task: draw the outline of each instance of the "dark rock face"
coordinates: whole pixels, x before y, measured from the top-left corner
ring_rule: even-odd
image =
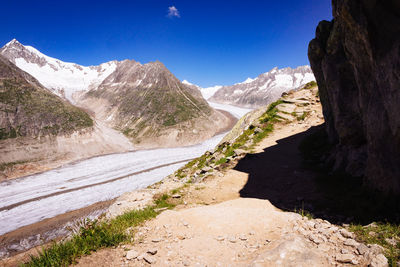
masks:
[[[326,122],[326,127],[330,142],[336,145],[331,157],[334,162],[334,169],[342,168],[352,175],[365,177],[365,184],[374,189],[388,193],[400,194],[400,31],[400,2],[396,0],[379,1],[375,0],[333,0],[333,14],[334,18],[333,22],[323,21],[318,25],[316,32],[316,38],[310,42],[308,54],[315,77],[319,86],[321,101]]]

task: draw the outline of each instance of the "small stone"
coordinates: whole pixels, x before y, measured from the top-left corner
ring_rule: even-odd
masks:
[[[336,255],[336,261],[340,263],[351,263],[353,259],[354,261],[354,256],[351,254],[340,254]]]
[[[183,260],[183,265],[186,266],[190,266],[190,262],[186,260],[184,262]]]
[[[358,251],[360,255],[364,255],[368,250],[368,248],[365,244],[361,244],[357,247],[357,251]]]
[[[182,224],[187,227],[189,226],[188,222],[184,221],[182,221]]]
[[[239,238],[241,241],[246,241],[247,239],[248,238],[244,235],[240,235]]]
[[[385,238],[385,240],[389,245],[393,246],[397,246],[398,241],[396,239],[392,238]]]
[[[145,255],[146,254],[142,254],[138,256],[137,259],[138,261],[139,259],[139,261],[144,259]]]
[[[378,234],[375,232],[371,231],[367,234],[373,237],[374,237]]]
[[[184,240],[186,237],[183,235],[179,235],[176,237],[180,240]]]
[[[384,249],[383,247],[377,244],[372,244],[368,245],[368,246],[371,253],[377,255],[383,253]]]
[[[232,243],[236,243],[237,241],[235,237],[230,237],[229,236],[228,241]]]
[[[375,258],[373,258],[369,266],[372,267],[385,267],[389,266],[388,263],[388,261],[386,257],[382,254],[378,254]]]
[[[367,228],[371,227],[369,228],[375,228],[379,226],[374,222],[371,223],[362,227]]]
[[[348,240],[344,241],[344,245],[354,247],[358,247],[359,245],[359,243],[353,239],[346,239]]]
[[[347,230],[345,229],[340,229],[340,231],[339,231],[342,236],[346,238],[353,238],[353,234]]]
[[[126,259],[129,260],[136,259],[139,255],[139,253],[138,252],[134,250],[129,250],[131,251],[128,251],[126,255]]]
[[[153,248],[152,249],[148,249],[147,253],[151,254],[152,255],[158,254],[156,253],[158,252],[157,249]]]
[[[146,262],[150,264],[154,264],[156,261],[156,260],[153,256],[147,255],[146,254],[143,258]]]
[[[314,228],[315,226],[315,222],[311,221],[309,221],[305,224],[307,224],[309,228]]]
[[[347,249],[343,249],[345,248],[341,249],[341,253],[344,254],[350,254],[350,251]]]
[[[223,236],[219,236],[215,239],[218,241],[223,241],[225,238]]]
[[[324,243],[319,245],[318,244],[318,249],[324,252],[328,252],[330,250],[330,246]]]
[[[350,262],[352,263],[350,264],[357,265],[360,263],[355,259],[354,259]]]
[[[323,240],[319,237],[315,235],[310,235],[309,238],[309,240],[313,242],[318,245],[319,244],[323,242]]]
[[[162,241],[162,239],[160,238],[154,238],[156,239],[152,239],[153,244],[154,243],[158,243]]]
[[[249,235],[255,235],[256,233],[256,232],[252,230],[252,231],[249,232]]]
[[[179,194],[176,194],[172,195],[172,198],[181,198],[181,195]]]

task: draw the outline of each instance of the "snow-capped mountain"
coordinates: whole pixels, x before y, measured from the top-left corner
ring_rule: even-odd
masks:
[[[73,63],[64,62],[62,61],[45,55],[33,47],[29,46],[25,46],[14,39],[0,49],[0,54],[8,59],[21,69],[33,76],[44,86],[56,94],[67,99],[72,102],[74,102],[72,97],[74,93],[81,91],[87,91],[98,86],[103,80],[113,72],[114,72],[118,64],[118,61],[112,61],[96,66],[83,66]]]
[[[276,100],[285,92],[301,87],[307,83],[315,80],[312,70],[309,66],[301,66],[294,69],[288,68],[279,69],[274,67],[270,72],[264,73],[253,79],[249,78],[243,82],[228,86],[224,86],[216,91],[210,99],[208,100],[220,103],[236,105],[237,106],[249,108],[255,108],[267,105]]]
[[[182,83],[189,86],[195,86],[199,91],[200,89],[201,95],[202,93],[203,98],[207,100],[215,94],[215,92],[222,88],[223,86],[218,85],[216,86],[204,88],[202,88],[196,85],[191,83],[186,80],[183,80]]]

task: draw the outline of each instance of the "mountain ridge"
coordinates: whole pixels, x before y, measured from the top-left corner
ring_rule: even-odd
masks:
[[[159,147],[195,144],[213,136],[232,123],[232,118],[211,108],[203,98],[198,88],[183,84],[159,61],[142,64],[134,60],[112,61],[95,66],[86,67],[49,57],[32,47],[23,45],[14,39],[0,49],[0,53],[15,63],[19,67],[33,76],[41,83],[52,92],[74,104],[92,112],[97,120],[104,122],[107,126],[118,130],[126,135],[134,143],[143,146],[145,138],[148,144],[144,147]],[[190,140],[185,143],[184,138]]]
[[[316,80],[309,65],[304,66],[300,66],[294,69],[289,67],[281,69],[274,68],[268,72],[261,74],[255,78],[249,78],[242,82],[228,86],[224,86],[217,90],[212,97],[209,98],[210,101],[214,101],[220,103],[229,104],[246,108],[256,108],[267,105],[275,101],[285,92],[300,88],[309,82]]]

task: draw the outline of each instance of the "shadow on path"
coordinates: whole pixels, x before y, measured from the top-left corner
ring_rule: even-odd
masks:
[[[241,197],[267,199],[275,206],[283,210],[292,211],[308,212],[319,218],[326,219],[333,223],[361,223],[365,224],[375,221],[389,221],[397,220],[398,214],[394,214],[393,210],[383,211],[381,207],[388,208],[387,199],[373,197],[369,192],[365,192],[362,186],[362,179],[338,174],[333,174],[320,168],[311,168],[305,165],[305,160],[299,149],[299,145],[306,137],[309,141],[313,136],[322,131],[324,126],[313,127],[306,131],[277,141],[277,145],[264,149],[263,153],[249,154],[240,161],[233,169],[250,174],[247,183],[240,191]],[[318,162],[312,163],[318,165]]]

